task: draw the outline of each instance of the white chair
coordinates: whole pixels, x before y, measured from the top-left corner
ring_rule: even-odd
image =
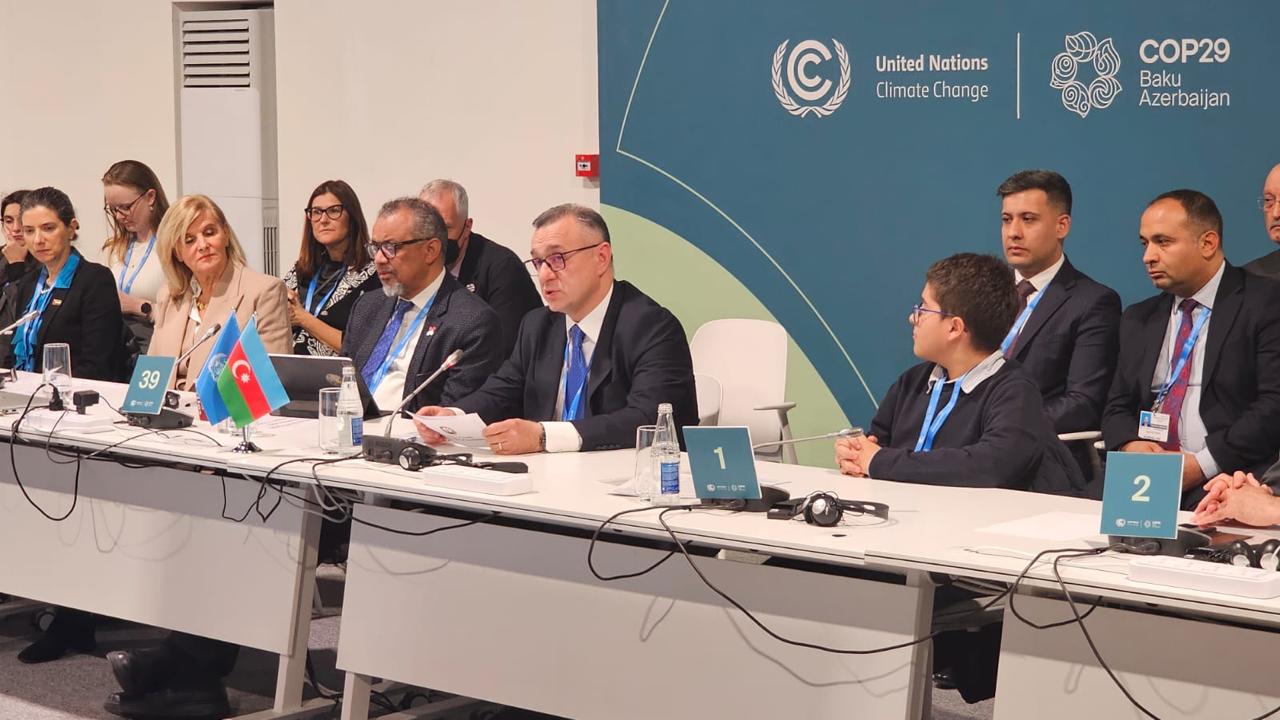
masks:
[[[718,425],[723,392],[721,385],[715,377],[705,374],[695,373],[694,377],[699,416],[699,426],[714,426]]]
[[[788,339],[785,329],[776,322],[746,319],[721,319],[706,323],[697,330],[690,344],[695,375],[708,375],[719,381],[722,390],[717,424],[724,426],[748,426],[753,443],[791,439],[788,411],[797,405],[785,400]],[[776,445],[756,453],[764,458],[796,464],[794,446]]]
[[[1101,452],[1105,450],[1105,445],[1102,440],[1102,433],[1098,431],[1080,431],[1082,432],[1063,433],[1058,435],[1058,439],[1064,443],[1079,442],[1084,442],[1090,465],[1090,477],[1086,478],[1086,483],[1091,484],[1102,481],[1103,469],[1101,459]]]

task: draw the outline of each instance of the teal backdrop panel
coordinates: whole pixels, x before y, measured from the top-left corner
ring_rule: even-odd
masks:
[[[906,316],[920,293],[928,263],[959,250],[1000,253],[998,183],[1020,168],[1057,169],[1071,182],[1076,200],[1067,252],[1078,268],[1119,291],[1126,305],[1154,293],[1141,266],[1138,219],[1148,200],[1169,189],[1192,186],[1215,197],[1225,217],[1224,243],[1230,261],[1240,264],[1271,250],[1256,203],[1263,177],[1280,158],[1280,94],[1274,91],[1280,51],[1272,29],[1280,24],[1280,2],[1205,3],[1199,0],[1083,1],[1060,3],[797,0],[783,3],[718,0],[599,0],[598,9],[602,204],[627,211],[672,231],[727,270],[785,326],[853,423],[867,423],[879,397],[913,359]]]

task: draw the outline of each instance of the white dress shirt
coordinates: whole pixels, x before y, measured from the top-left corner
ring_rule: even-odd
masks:
[[[372,391],[378,407],[383,410],[395,409],[403,400],[404,386],[408,368],[419,340],[425,332],[430,332],[425,324],[419,328],[417,335],[409,339],[400,353],[393,357],[390,367],[378,387]],[[441,272],[431,284],[408,301],[414,306],[405,313],[400,327],[391,345],[389,352],[394,351],[398,343],[421,313],[426,312],[442,284],[445,273]]]
[[[1059,272],[1065,261],[1065,254],[1061,254],[1058,260],[1045,270],[1029,278],[1023,276],[1019,271],[1015,270],[1015,283],[1019,283],[1024,280],[1028,280],[1034,287],[1035,291],[1028,296],[1027,301],[1028,305],[1037,297]]]
[[[577,325],[582,331],[584,335],[582,346],[587,367],[590,368],[594,351],[600,335],[613,290],[612,285],[609,291],[599,304],[584,317]],[[581,436],[571,422],[563,421],[549,421],[541,423],[546,435],[545,449],[549,452],[570,452],[580,450],[582,442]],[[561,417],[564,409],[564,390],[569,363],[565,362],[563,366],[558,387],[554,417]],[[568,333],[575,323],[566,315],[565,320],[566,348],[570,347]],[[589,401],[585,388],[582,403],[584,409]],[[591,377],[588,373],[588,384]]]
[[[1190,375],[1179,418],[1178,434],[1181,449],[1194,455],[1205,477],[1210,478],[1221,472],[1219,466],[1206,446],[1207,431],[1200,414],[1200,406],[1205,350],[1212,320],[1211,312],[1225,267],[1225,261],[1215,274],[1192,298],[1199,304],[1193,312],[1193,319],[1198,320],[1205,313],[1210,313],[1195,341],[1192,352]],[[1151,390],[1157,394],[1168,378],[1171,364],[1176,361],[1181,348],[1175,348],[1183,298],[1175,296],[1166,331],[1151,383]]]

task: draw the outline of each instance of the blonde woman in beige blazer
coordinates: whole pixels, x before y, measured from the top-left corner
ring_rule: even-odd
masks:
[[[166,287],[161,290],[154,313],[155,329],[148,354],[178,356],[190,349],[206,330],[216,323],[224,324],[233,311],[242,330],[256,312],[258,331],[269,353],[290,353],[292,348],[286,289],[282,281],[255,271],[247,266],[245,255],[222,210],[208,196],[192,195],[177,200],[164,216],[157,233],[158,254],[166,279]],[[190,391],[214,344],[211,339],[194,350],[176,369],[171,387]]]

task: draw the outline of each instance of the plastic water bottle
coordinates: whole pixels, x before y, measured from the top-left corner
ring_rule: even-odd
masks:
[[[673,415],[672,404],[663,402],[658,408],[657,430],[652,451],[659,470],[659,485],[658,492],[653,498],[654,504],[674,504],[679,502],[679,492],[680,448]]]
[[[361,447],[363,435],[363,407],[355,377],[355,370],[353,366],[347,364],[343,369],[343,373],[337,405],[337,409],[339,424],[339,441],[343,448],[353,450]]]

